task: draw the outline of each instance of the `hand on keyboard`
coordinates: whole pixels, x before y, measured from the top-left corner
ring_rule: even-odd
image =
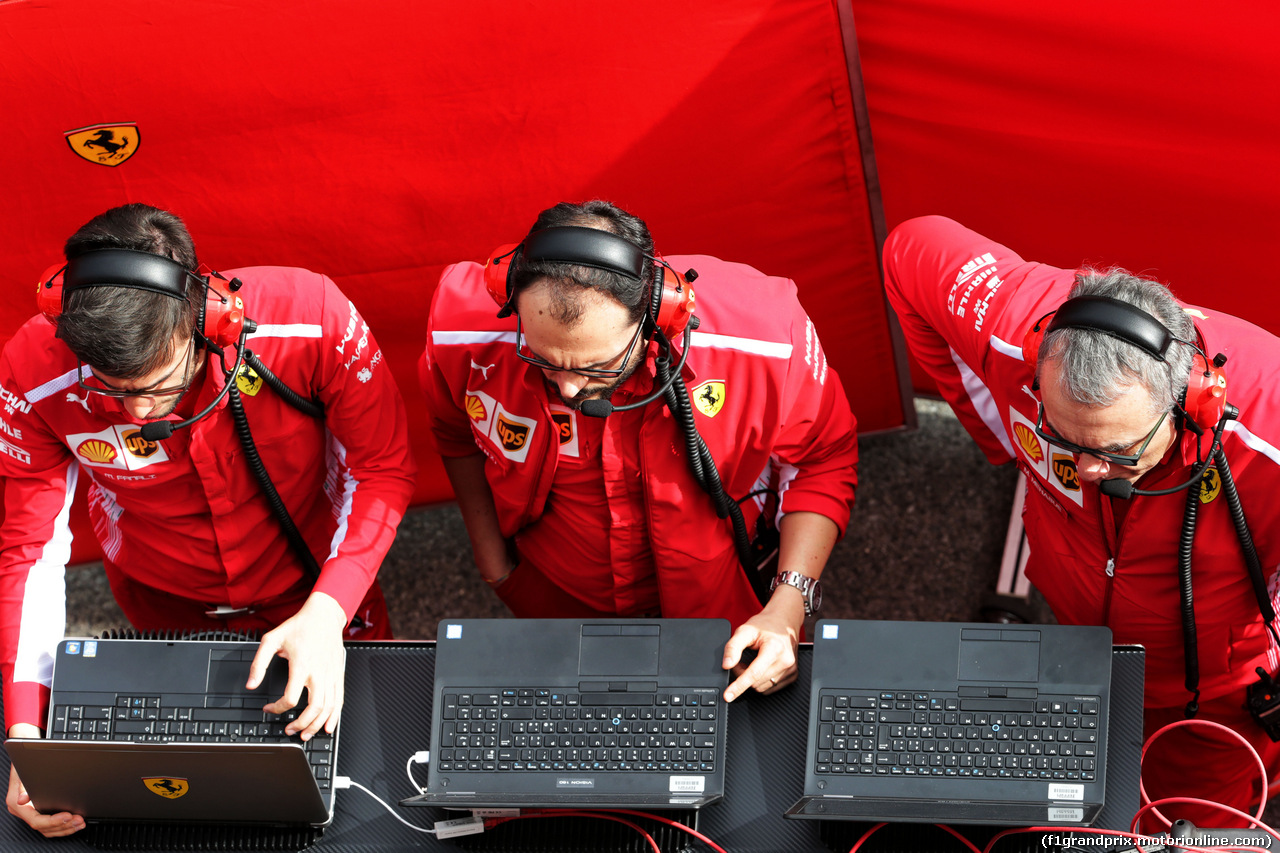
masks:
[[[289,676],[284,695],[274,703],[264,706],[264,710],[273,713],[283,713],[297,705],[306,687],[310,702],[287,727],[287,734],[299,734],[306,741],[323,728],[331,734],[336,728],[344,701],[343,693],[345,656],[342,640],[346,617],[340,605],[326,593],[312,593],[298,613],[264,636],[251,667],[247,689],[255,689],[261,681],[273,656],[278,654],[289,661]]]
[[[796,652],[804,616],[803,602],[798,593],[794,595],[774,595],[762,611],[739,627],[726,645],[722,667],[731,670],[735,679],[723,693],[725,701],[732,701],[751,687],[762,693],[770,693],[793,682],[797,676]],[[757,657],[748,665],[742,662],[743,651],[749,648],[756,649]]]

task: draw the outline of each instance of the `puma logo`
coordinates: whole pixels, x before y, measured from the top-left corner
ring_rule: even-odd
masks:
[[[495,364],[485,365],[481,365],[472,360],[470,363],[472,369],[479,370],[481,371],[483,379],[487,381],[487,371],[496,365]]]
[[[79,397],[73,393],[68,392],[66,395],[66,403],[75,402],[79,404],[84,408],[86,412],[91,412],[87,402],[90,393],[87,391],[83,398]]]

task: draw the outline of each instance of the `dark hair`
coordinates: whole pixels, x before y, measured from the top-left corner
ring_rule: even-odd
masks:
[[[176,344],[184,346],[187,338],[195,333],[196,316],[205,298],[204,290],[189,278],[186,301],[144,290],[114,286],[80,288],[67,294],[57,325],[57,334],[80,360],[110,376],[125,379],[136,379],[160,368],[174,359]],[[192,239],[181,219],[173,214],[139,202],[110,209],[89,221],[67,240],[63,251],[68,261],[99,249],[130,249],[167,257],[193,272],[198,264]]]
[[[653,279],[653,240],[644,221],[607,201],[593,200],[579,204],[563,202],[541,212],[529,233],[560,226],[583,226],[610,232],[637,246],[645,256],[639,281],[611,271],[549,260],[521,261],[516,264],[513,279],[513,298],[534,281],[542,280],[548,286],[553,318],[562,324],[573,327],[579,320],[582,312],[581,301],[576,298],[582,290],[593,290],[612,298],[627,309],[631,322],[637,321],[645,314],[649,284]]]

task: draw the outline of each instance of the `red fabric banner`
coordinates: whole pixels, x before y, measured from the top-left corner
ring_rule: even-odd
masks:
[[[711,0],[699,3],[600,4],[576,0],[536,3],[493,0],[448,4],[392,0],[361,8],[346,2],[137,2],[105,7],[87,0],[10,0],[0,5],[0,111],[13,120],[4,155],[3,273],[10,298],[0,309],[0,334],[4,339],[34,312],[33,287],[71,232],[101,210],[135,200],[166,208],[185,217],[203,261],[216,269],[266,264],[303,266],[332,275],[374,328],[407,401],[421,470],[418,501],[445,500],[448,486],[425,439],[424,407],[414,379],[431,295],[442,266],[520,239],[540,209],[561,200],[607,198],[647,219],[662,253],[707,253],[796,279],[835,368],[844,374],[862,430],[895,428],[904,419],[855,124],[846,58],[834,0]],[[252,290],[242,291],[252,317]]]

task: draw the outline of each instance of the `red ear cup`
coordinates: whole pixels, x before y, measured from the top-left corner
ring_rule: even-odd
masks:
[[[236,280],[228,281],[215,273],[204,279],[197,279],[206,283],[206,299],[202,334],[220,348],[234,344],[239,340],[244,322],[244,303],[239,294],[231,289]]]
[[[670,341],[682,335],[695,309],[695,293],[688,281],[669,267],[661,265],[662,277],[660,298],[656,304],[657,308],[654,324]]]
[[[51,323],[56,323],[62,308],[62,292],[63,276],[66,266],[65,261],[49,267],[42,275],[37,285],[37,308]]]
[[[1188,418],[1203,430],[1208,431],[1214,430],[1223,415],[1226,403],[1225,393],[1227,386],[1226,376],[1222,369],[1206,361],[1205,357],[1197,352],[1193,357],[1190,377],[1182,406]]]
[[[521,244],[504,244],[493,251],[485,263],[484,276],[486,288],[493,299],[500,306],[505,306],[510,298],[509,287],[509,277],[511,269],[511,261]]]
[[[1031,370],[1034,376],[1038,359],[1038,353],[1044,338],[1049,321],[1053,313],[1039,319],[1026,333],[1022,345],[1022,357],[1024,362]]]

